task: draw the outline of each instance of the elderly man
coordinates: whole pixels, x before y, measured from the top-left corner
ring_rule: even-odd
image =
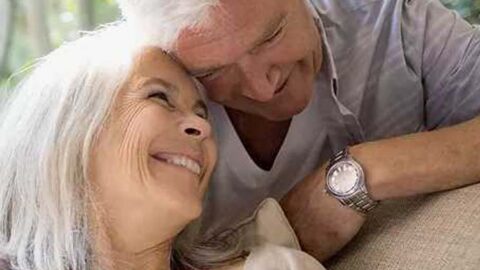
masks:
[[[163,33],[175,32],[165,24],[176,20],[178,35],[169,35],[173,40],[164,41],[171,55],[205,86],[220,149],[218,167],[214,176],[203,223],[208,235],[222,231],[246,216],[267,196],[279,199],[304,248],[321,260],[329,257],[353,237],[365,220],[365,214],[376,206],[379,201],[450,189],[474,183],[480,180],[480,96],[480,30],[463,21],[459,16],[443,7],[437,0],[272,0],[158,1],[158,7],[124,5],[125,15],[132,21]],[[178,23],[183,17],[195,17],[188,23]]]

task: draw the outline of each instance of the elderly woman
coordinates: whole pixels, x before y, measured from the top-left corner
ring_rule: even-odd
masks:
[[[20,270],[162,269],[323,269],[312,257],[291,248],[298,248],[298,242],[276,204],[268,201],[250,218],[235,229],[237,237],[219,238],[206,243],[196,243],[186,236],[176,237],[202,213],[202,202],[216,159],[216,148],[212,136],[206,107],[197,91],[197,84],[160,49],[129,41],[130,32],[122,23],[81,38],[61,47],[42,59],[3,106],[0,116],[0,268]]]

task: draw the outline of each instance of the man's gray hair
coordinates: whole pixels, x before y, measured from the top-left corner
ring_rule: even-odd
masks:
[[[94,259],[91,251],[92,247],[88,216],[89,198],[87,175],[87,167],[91,148],[98,130],[104,122],[116,93],[128,76],[134,54],[133,46],[128,44],[123,25],[119,23],[62,46],[39,61],[31,73],[16,89],[0,113],[0,258],[9,262],[13,269],[30,270],[84,270],[99,269],[92,266]]]
[[[135,29],[134,34],[134,38],[145,44],[158,46],[167,51],[172,50],[181,32],[186,29],[200,26],[208,21],[210,9],[218,4],[219,0],[118,0],[123,15],[131,27]]]

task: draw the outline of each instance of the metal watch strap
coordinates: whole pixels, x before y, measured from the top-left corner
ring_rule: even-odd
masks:
[[[343,159],[349,156],[348,148],[344,148],[342,151],[338,152],[331,158],[327,167],[326,169],[327,173],[334,164],[342,159]]]
[[[349,207],[361,213],[366,214],[377,206],[379,202],[374,200],[369,196],[364,183],[363,182],[364,186],[360,190],[348,197],[343,198],[339,197],[335,197],[341,202],[341,204]],[[340,160],[349,158],[356,162],[350,155],[347,147],[338,152],[331,158],[326,170],[328,172],[333,165]]]
[[[355,210],[364,214],[366,214],[373,209],[378,205],[378,201],[376,201],[370,198],[366,192],[359,192],[355,194],[348,198],[339,199],[339,200],[342,204],[347,206]]]

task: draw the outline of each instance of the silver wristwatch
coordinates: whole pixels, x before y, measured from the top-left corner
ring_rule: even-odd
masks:
[[[353,209],[361,213],[365,214],[367,213],[378,205],[378,201],[373,200],[369,195],[366,186],[364,173],[360,164],[353,159],[346,148],[338,153],[331,159],[326,171],[326,192],[340,201],[340,203]]]

